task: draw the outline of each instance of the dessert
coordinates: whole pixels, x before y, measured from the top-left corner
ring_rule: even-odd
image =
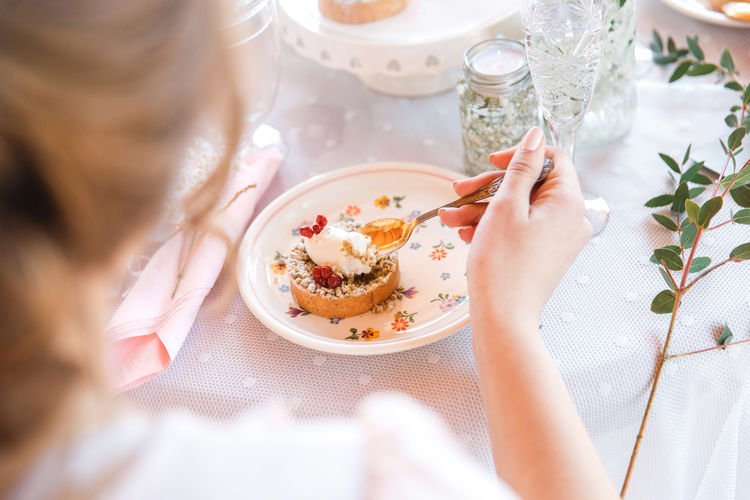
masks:
[[[319,0],[319,9],[324,16],[334,21],[349,24],[359,24],[372,22],[395,15],[402,11],[407,5],[409,0]]]
[[[325,217],[319,215],[313,225],[300,228],[300,240],[290,253],[287,263],[292,296],[300,307],[309,312],[320,316],[342,318],[354,316],[370,311],[378,312],[392,308],[395,303],[393,295],[399,285],[400,275],[397,257],[393,255],[383,256],[377,255],[369,237],[356,231],[360,225],[351,221],[330,226]]]

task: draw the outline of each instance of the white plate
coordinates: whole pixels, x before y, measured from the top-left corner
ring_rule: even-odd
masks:
[[[712,24],[736,28],[750,28],[750,23],[734,20],[726,16],[722,13],[715,11],[709,7],[706,1],[702,0],[663,0],[663,2],[675,10],[693,18]]]
[[[327,67],[350,72],[358,76],[368,86],[382,92],[399,95],[421,95],[439,92],[455,86],[465,50],[476,43],[502,34],[507,37],[520,36],[519,22],[513,18],[520,8],[518,0],[412,0],[400,14],[376,22],[356,25],[338,23],[321,16],[316,0],[279,0],[282,37],[302,55]]]
[[[367,355],[397,352],[432,343],[459,330],[469,322],[469,316],[465,272],[468,246],[459,239],[456,231],[442,225],[438,219],[429,221],[416,231],[409,244],[399,251],[401,273],[400,300],[395,311],[374,314],[370,313],[346,319],[324,318],[308,314],[297,307],[289,291],[284,258],[299,239],[297,228],[310,222],[319,214],[325,215],[331,223],[346,217],[364,221],[382,217],[413,217],[415,211],[432,209],[455,199],[451,181],[463,177],[459,173],[427,165],[391,162],[362,165],[338,170],[315,177],[284,193],[259,214],[244,236],[240,249],[237,276],[241,294],[254,315],[270,329],[289,340],[312,349],[341,354]]]

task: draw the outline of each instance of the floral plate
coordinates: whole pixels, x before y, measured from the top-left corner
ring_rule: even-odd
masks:
[[[468,323],[469,317],[465,272],[468,246],[460,240],[456,232],[434,218],[418,227],[408,244],[399,251],[401,278],[396,309],[376,314],[370,313],[346,319],[317,317],[299,308],[291,297],[285,259],[299,238],[298,227],[309,224],[319,213],[325,215],[331,223],[350,219],[366,221],[384,217],[414,218],[420,213],[456,199],[451,185],[461,174],[432,166],[408,163],[375,163],[337,170],[311,179],[284,193],[259,214],[244,236],[240,249],[237,276],[241,294],[255,316],[269,328],[289,340],[312,349],[335,353],[361,355],[381,354],[406,350],[434,342],[457,331]]]

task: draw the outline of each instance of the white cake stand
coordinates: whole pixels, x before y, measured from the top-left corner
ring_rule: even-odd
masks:
[[[428,95],[444,91],[455,86],[461,66],[464,51],[474,43],[500,35],[510,38],[519,38],[521,33],[518,18],[519,2],[515,0],[412,0],[400,14],[377,22],[357,25],[337,23],[321,16],[317,0],[279,0],[281,29],[284,40],[304,56],[332,69],[345,70],[358,76],[366,86],[384,93],[403,96]]]

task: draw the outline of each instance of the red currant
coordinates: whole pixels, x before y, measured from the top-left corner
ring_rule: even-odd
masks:
[[[312,238],[314,233],[313,229],[309,227],[305,226],[305,227],[300,228],[299,232],[301,236],[309,238]]]
[[[322,230],[322,229],[318,224],[314,224],[316,225],[313,225],[312,230],[314,234],[319,234]]]
[[[318,215],[316,218],[316,224],[323,228],[327,225],[328,222],[326,218],[322,215]]]
[[[330,266],[316,266],[313,270],[312,274],[314,282],[318,285],[325,288],[335,288],[341,285],[342,279],[339,275],[335,274]]]
[[[338,275],[334,274],[333,274],[327,278],[327,282],[328,288],[335,288],[341,285],[341,279]]]
[[[321,267],[315,267],[313,270],[312,275],[314,280],[317,280],[321,278],[322,274]]]
[[[320,274],[322,278],[327,279],[328,279],[333,273],[331,268],[326,266],[327,267],[322,267],[320,270]]]

